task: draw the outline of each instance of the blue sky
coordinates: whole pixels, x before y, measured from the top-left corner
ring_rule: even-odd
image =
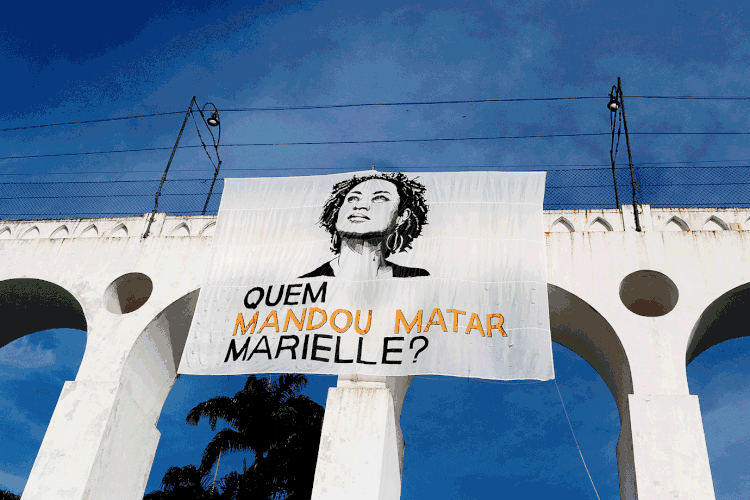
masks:
[[[498,490],[513,498],[596,499],[567,423],[553,382],[502,382],[446,377],[416,377],[406,396],[401,425],[407,445],[401,494],[404,500],[418,500],[427,498],[464,499],[496,498]],[[74,380],[85,346],[85,333],[77,330],[52,330],[29,335],[0,349],[0,409],[5,418],[0,420],[0,437],[4,451],[0,456],[0,486],[21,493],[65,380]],[[750,438],[746,417],[750,404],[750,338],[739,338],[722,343],[701,354],[687,369],[690,392],[699,396],[717,500],[743,500],[750,485],[750,467],[746,459]],[[581,358],[564,347],[552,343],[557,381],[586,463],[601,499],[620,499],[615,448],[619,434],[619,418],[614,400],[599,375]],[[166,401],[158,426],[162,435],[146,491],[155,490],[168,467],[198,464],[204,447],[214,434],[206,422],[190,427],[184,422],[189,408],[216,395],[232,395],[244,385],[245,376],[180,376]],[[336,385],[334,376],[310,376],[306,394],[324,406],[328,387]],[[242,459],[253,460],[250,454],[236,453],[222,458],[219,474],[242,469]]]
[[[457,170],[488,167],[554,170],[547,182],[565,188],[547,192],[546,203],[603,206],[615,203],[608,180],[610,118],[603,99],[386,106],[274,111],[246,111],[255,108],[365,103],[606,96],[620,75],[626,96],[745,96],[750,74],[750,15],[739,0],[708,7],[702,2],[428,2],[222,2],[180,3],[151,1],[112,5],[89,3],[40,5],[21,1],[5,6],[0,51],[5,77],[0,129],[185,110],[194,94],[200,104],[210,100],[222,110],[222,176],[288,176],[359,170],[374,164],[381,170]],[[563,498],[595,498],[551,383],[502,384],[485,381],[429,377],[416,379],[408,395],[402,423],[407,444],[402,498],[483,498],[501,490],[519,496],[534,491]],[[148,118],[0,132],[0,157],[142,149],[150,151],[69,156],[0,159],[0,182],[43,183],[1,187],[0,217],[31,213],[72,215],[151,212],[154,192],[184,117],[181,113]],[[638,167],[642,203],[747,206],[743,186],[750,157],[746,136],[726,132],[748,132],[748,101],[625,98],[633,159]],[[21,491],[64,381],[74,379],[85,343],[84,333],[66,330],[29,335],[0,350],[1,440],[0,485]],[[750,430],[741,420],[749,408],[750,355],[742,338],[708,350],[688,367],[691,392],[700,396],[717,497],[734,500],[750,487],[750,469],[744,465]],[[594,370],[567,349],[555,346],[555,362],[559,385],[601,498],[618,496],[615,452],[619,423],[613,399]],[[147,491],[156,487],[168,466],[196,463],[211,434],[207,426],[186,427],[186,410],[215,394],[234,394],[244,377],[180,377],[169,397],[159,424],[162,438]],[[202,149],[184,147],[177,152],[168,179],[210,179],[213,170]],[[464,138],[598,133],[607,135],[546,138],[319,145],[227,146],[233,144]],[[160,208],[171,212],[201,210],[205,197],[166,197]],[[322,404],[334,377],[311,377],[309,394]],[[83,192],[108,198],[22,200],[29,196],[57,196]],[[182,147],[201,144],[191,120],[181,140]],[[729,183],[700,191],[683,184]],[[228,469],[242,465],[239,455],[222,462]],[[624,137],[618,155],[618,166],[625,166]],[[685,170],[673,167],[708,165],[721,168]],[[204,181],[179,186],[206,191]],[[84,185],[51,184],[59,181],[98,182]]]

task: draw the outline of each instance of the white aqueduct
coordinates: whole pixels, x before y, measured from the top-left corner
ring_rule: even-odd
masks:
[[[141,500],[160,436],[157,425],[164,401],[173,385],[210,250],[215,216],[173,217],[158,213],[149,237],[142,239],[148,218],[0,221],[0,314],[6,327],[0,333],[0,346],[39,330],[64,327],[87,330],[86,350],[75,381],[66,381],[26,486],[22,500]],[[698,397],[689,393],[685,367],[699,353],[725,340],[747,334],[747,329],[737,329],[750,302],[750,209],[656,209],[640,206],[643,232],[635,232],[632,207],[619,210],[545,211],[546,241],[552,339],[577,353],[594,367],[609,387],[619,409],[621,428],[617,454],[622,500],[715,499]],[[337,387],[329,390],[313,495],[314,499],[398,499],[400,492],[404,445],[398,417],[411,377],[339,377]]]

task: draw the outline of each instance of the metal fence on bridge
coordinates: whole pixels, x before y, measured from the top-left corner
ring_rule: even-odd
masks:
[[[153,211],[160,179],[148,180],[122,180],[0,182],[0,220],[139,216]],[[640,165],[635,168],[637,203],[660,207],[700,207],[721,208],[750,206],[750,169],[747,165],[717,166],[698,163],[671,165]],[[573,209],[616,208],[612,167],[568,166],[567,168],[547,169],[545,210]],[[212,183],[212,177],[201,178],[167,179],[161,191],[157,210],[172,215],[201,215]],[[628,167],[616,167],[617,189],[620,205],[630,205],[633,201],[630,171]],[[221,178],[217,180],[205,212],[212,215],[217,213],[224,182]],[[445,171],[490,170],[527,170],[531,169],[498,166],[452,168]],[[407,169],[403,172],[418,175],[419,171],[442,169]]]

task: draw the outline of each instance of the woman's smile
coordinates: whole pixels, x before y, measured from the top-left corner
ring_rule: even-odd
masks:
[[[348,220],[355,222],[361,222],[370,220],[370,218],[363,214],[353,214],[348,217]]]

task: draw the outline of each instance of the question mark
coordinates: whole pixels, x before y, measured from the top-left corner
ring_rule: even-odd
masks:
[[[414,342],[418,339],[420,339],[424,340],[424,345],[415,353],[413,363],[416,363],[416,359],[419,354],[423,351],[425,350],[428,345],[428,340],[426,337],[422,336],[416,336],[411,340],[410,345],[410,349],[413,349]]]

